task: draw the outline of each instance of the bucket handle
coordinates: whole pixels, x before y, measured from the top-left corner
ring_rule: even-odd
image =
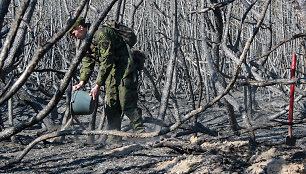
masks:
[[[77,90],[73,93],[75,93],[72,98],[70,103],[74,103],[75,99],[77,95],[78,90]]]

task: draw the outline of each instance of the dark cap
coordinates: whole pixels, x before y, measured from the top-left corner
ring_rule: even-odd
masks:
[[[74,24],[72,26],[67,32],[69,33],[76,27],[80,25],[81,25],[85,27],[86,27],[85,18],[83,17],[78,17],[78,18]],[[68,23],[70,19],[69,19],[65,22]]]

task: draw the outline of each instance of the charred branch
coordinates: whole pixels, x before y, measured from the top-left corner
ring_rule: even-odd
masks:
[[[306,78],[296,78],[294,79],[275,79],[271,80],[259,81],[247,80],[239,82],[240,85],[247,86],[253,86],[262,87],[276,85],[288,85],[293,84],[297,85],[302,84],[306,84]]]

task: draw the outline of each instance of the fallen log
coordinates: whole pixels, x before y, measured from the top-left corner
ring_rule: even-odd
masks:
[[[296,78],[294,79],[276,79],[261,81],[247,80],[239,82],[240,85],[247,86],[253,86],[262,87],[275,85],[280,84],[285,85],[296,84],[294,85],[302,84],[306,84],[306,78]]]
[[[260,129],[269,129],[275,127],[280,127],[286,125],[295,125],[302,124],[306,123],[306,119],[301,120],[303,121],[288,123],[290,122],[279,122],[270,124],[262,125],[254,127],[247,129],[241,129],[236,132],[231,133],[222,135],[217,137],[207,138],[200,138],[194,143],[198,144],[202,144],[204,142],[216,139],[225,139],[230,138],[230,137],[239,135],[254,131]],[[298,139],[305,137],[306,135],[301,135],[303,136],[295,137]]]

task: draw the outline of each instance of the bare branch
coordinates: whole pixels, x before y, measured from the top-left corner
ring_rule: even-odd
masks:
[[[13,43],[15,37],[20,24],[26,11],[27,7],[28,7],[31,0],[26,0],[28,1],[25,1],[19,12],[17,17],[14,23],[13,22],[13,27],[11,29],[9,33],[9,36],[7,37],[1,52],[0,57],[0,71],[1,73],[4,63],[4,62],[7,57],[10,48]],[[1,102],[0,104],[1,106]]]
[[[291,37],[284,40],[279,43],[270,50],[268,51],[262,55],[258,57],[253,58],[249,60],[248,61],[248,62],[252,62],[253,61],[258,60],[265,57],[270,55],[270,53],[271,53],[279,47],[284,44],[293,40],[301,37],[305,37],[306,35],[306,33],[298,33],[300,34],[296,34]]]
[[[161,99],[161,103],[158,115],[163,121],[164,119],[168,103],[169,96],[172,83],[173,75],[175,64],[177,58],[178,52],[178,27],[177,0],[173,0],[175,1],[171,1],[173,9],[172,10],[173,15],[172,34],[172,44],[171,55],[169,63],[167,69],[166,76],[167,80],[164,88],[162,94]]]
[[[210,6],[212,7],[203,8],[205,9],[195,11],[191,11],[190,14],[196,14],[205,13],[211,10],[215,10],[216,8],[220,8],[225,6],[235,1],[236,0],[230,0],[222,2],[219,3],[215,3]]]
[[[50,69],[46,68],[48,69],[36,69],[32,71],[35,72],[53,72],[64,75],[66,72],[65,70],[60,70]]]
[[[261,81],[256,81],[248,80],[240,82],[239,84],[245,86],[255,86],[262,87],[275,85],[280,84],[285,85],[296,84],[294,85],[302,84],[306,84],[306,78],[297,78],[293,79],[277,79]]]
[[[129,24],[131,28],[134,28],[134,20],[135,14],[140,5],[142,4],[144,0],[139,0],[133,5],[133,9],[130,15],[129,20]]]

